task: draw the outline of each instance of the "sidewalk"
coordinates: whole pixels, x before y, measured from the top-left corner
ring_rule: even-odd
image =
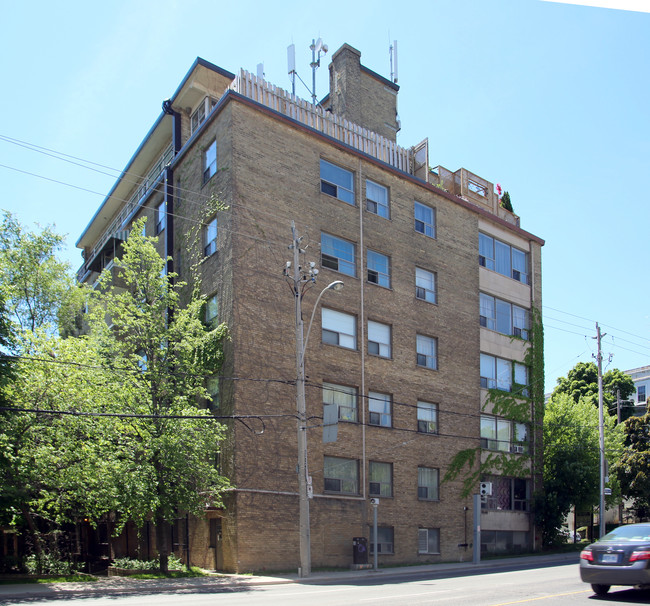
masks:
[[[21,602],[36,598],[64,598],[151,593],[204,593],[229,589],[234,590],[263,585],[295,583],[312,584],[343,584],[354,581],[393,581],[408,577],[442,578],[472,574],[482,574],[503,569],[523,569],[575,563],[578,564],[578,552],[565,554],[524,556],[509,558],[483,560],[475,565],[470,562],[435,564],[365,570],[343,570],[328,572],[315,571],[307,578],[299,578],[297,573],[270,576],[226,574],[214,574],[204,577],[140,580],[123,577],[102,577],[98,582],[78,583],[27,584],[0,585],[0,604],[9,604],[13,601]]]

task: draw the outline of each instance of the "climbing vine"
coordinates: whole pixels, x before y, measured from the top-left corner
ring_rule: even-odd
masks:
[[[456,454],[443,478],[443,483],[452,481],[459,477],[463,478],[463,489],[461,495],[464,498],[475,492],[479,481],[484,475],[499,475],[513,477],[527,475],[532,471],[533,477],[541,472],[541,457],[534,455],[543,448],[541,432],[543,415],[544,394],[543,327],[540,310],[534,307],[531,311],[531,328],[529,332],[529,342],[523,363],[528,367],[528,386],[514,383],[514,366],[513,368],[513,390],[509,392],[491,388],[481,411],[491,408],[491,414],[516,422],[525,423],[529,426],[529,451],[512,457],[511,453],[488,451],[487,456],[481,456],[483,451],[479,443],[476,447],[462,450]]]

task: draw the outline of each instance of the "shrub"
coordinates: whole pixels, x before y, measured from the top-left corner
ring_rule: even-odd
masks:
[[[29,574],[70,575],[75,572],[73,562],[59,560],[54,554],[42,554],[40,557],[35,554],[31,554],[25,560],[25,568]]]

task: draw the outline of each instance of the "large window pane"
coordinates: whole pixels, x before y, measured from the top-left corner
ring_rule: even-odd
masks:
[[[354,181],[352,172],[321,159],[320,164],[321,188],[322,192],[335,197],[349,204],[354,205]]]
[[[336,345],[351,349],[356,349],[356,319],[354,316],[326,308],[322,308],[322,341],[327,344]]]
[[[338,412],[338,419],[341,421],[348,421],[357,422],[357,388],[329,383],[323,383],[323,405],[333,404],[337,406]]]
[[[355,244],[328,234],[323,233],[321,236],[321,263],[323,267],[337,271],[352,276],[356,276]]]
[[[358,494],[359,490],[358,475],[358,463],[356,460],[325,456],[323,469],[324,471],[324,490],[328,492],[336,492],[346,494]]]

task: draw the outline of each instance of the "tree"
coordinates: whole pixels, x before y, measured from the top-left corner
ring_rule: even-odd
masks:
[[[638,512],[645,512],[647,516],[650,509],[650,411],[641,417],[630,417],[622,424],[624,435],[624,447],[620,458],[614,467],[621,485],[622,492],[625,497],[632,499]]]
[[[56,255],[63,245],[64,238],[48,227],[35,232],[28,231],[11,213],[3,210],[3,219],[0,225],[0,282],[8,315],[16,333],[24,335],[39,328],[56,331],[60,323],[68,323],[80,304],[78,289],[74,288],[74,281],[68,264],[59,260]]]
[[[553,392],[553,396],[560,394],[568,394],[576,403],[582,396],[591,400],[594,404],[598,405],[598,369],[595,363],[580,362],[563,377],[558,378],[558,384]],[[635,391],[634,383],[630,376],[617,369],[613,369],[603,374],[603,395],[604,407],[609,411],[616,411],[617,391],[621,400],[627,400]]]
[[[552,543],[557,530],[572,506],[579,510],[584,510],[600,503],[600,463],[598,410],[588,397],[581,397],[577,401],[567,394],[559,393],[553,395],[546,405],[544,419],[544,496],[539,504],[538,521],[542,525],[545,544]],[[610,465],[617,461],[622,447],[622,428],[615,424],[616,418],[604,412],[605,434],[605,456]],[[614,476],[609,476],[613,495],[607,499],[614,503],[620,494],[620,489]]]
[[[511,201],[509,192],[505,191],[501,199],[500,203],[502,207],[512,213],[514,212],[513,209]]]
[[[206,409],[198,407],[197,402],[209,398],[205,386],[207,378],[218,372],[222,361],[222,342],[226,335],[226,326],[207,327],[200,317],[205,302],[194,291],[187,305],[181,306],[181,293],[187,285],[176,281],[176,274],[165,274],[166,261],[156,251],[157,238],[147,238],[142,235],[143,220],[134,224],[121,258],[115,258],[115,275],[104,271],[90,318],[91,336],[109,368],[121,375],[122,387],[116,397],[123,412],[142,416],[123,420],[120,424],[120,459],[116,472],[124,481],[117,506],[122,517],[142,524],[152,514],[156,527],[156,537],[161,570],[166,571],[169,549],[165,527],[181,511],[198,514],[204,511],[206,503],[218,504],[228,481],[219,475],[214,464],[223,435],[223,428]]]

